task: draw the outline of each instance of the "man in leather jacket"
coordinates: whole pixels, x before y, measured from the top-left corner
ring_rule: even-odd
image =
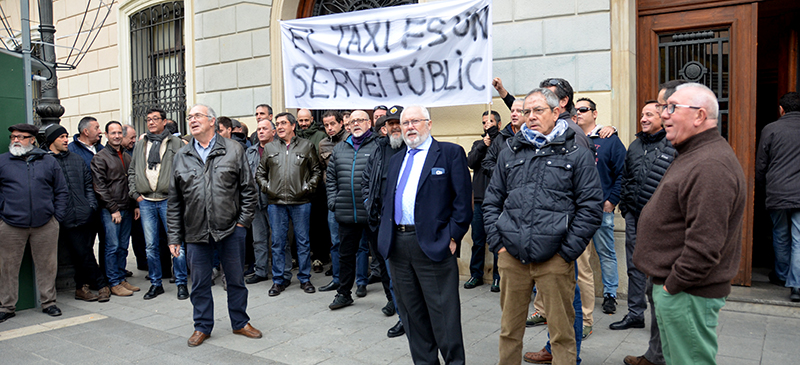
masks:
[[[187,116],[193,140],[178,151],[173,162],[174,171],[170,181],[167,214],[167,220],[170,250],[174,257],[180,256],[182,244],[187,246],[185,250],[192,280],[191,302],[193,306],[194,332],[187,342],[190,347],[201,345],[210,335],[214,325],[213,297],[211,292],[212,264],[215,248],[219,253],[219,258],[227,279],[227,304],[233,333],[252,338],[262,338],[261,332],[251,326],[246,312],[248,292],[244,282],[245,240],[247,227],[251,225],[258,200],[257,189],[248,165],[244,150],[239,143],[219,136],[214,129],[216,115],[213,109],[204,105],[194,105]]]

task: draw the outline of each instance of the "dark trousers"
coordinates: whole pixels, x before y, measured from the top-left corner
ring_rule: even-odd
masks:
[[[84,285],[88,284],[91,288],[96,290],[104,287],[108,285],[105,274],[100,271],[93,249],[94,243],[93,239],[94,235],[89,226],[87,224],[71,228],[60,227],[59,232],[59,247],[63,247],[67,249],[75,270],[75,274],[74,279],[76,284],[76,288],[80,288]]]
[[[136,265],[138,270],[147,271],[148,269],[146,253],[146,244],[142,227],[141,219],[133,221],[131,229],[131,246],[136,258]]]
[[[227,304],[232,330],[242,329],[249,321],[249,317],[246,312],[248,296],[243,277],[245,254],[245,241],[246,229],[237,226],[232,234],[218,242],[211,239],[209,243],[188,243],[186,252],[192,280],[192,289],[190,297],[193,305],[193,316],[195,330],[207,334],[211,334],[214,324],[214,306],[211,286],[213,251],[218,250],[223,270],[227,279]]]
[[[645,291],[646,275],[637,269],[633,262],[633,256],[636,243],[636,235],[637,237],[636,226],[639,218],[632,213],[629,212],[624,215],[626,226],[625,232],[626,236],[626,258],[628,281],[628,304],[629,316],[634,319],[644,319],[644,312],[647,307],[645,295]]]
[[[654,364],[665,364],[666,362],[663,353],[660,332],[656,316],[655,305],[653,299],[653,282],[651,277],[647,277],[645,290],[651,309],[651,327],[649,344],[648,349],[644,355],[645,359]]]
[[[405,328],[414,364],[439,364],[437,352],[440,352],[446,364],[465,364],[465,358],[461,322],[461,311],[458,287],[458,268],[455,256],[451,256],[440,262],[433,262],[420,248],[415,232],[396,232],[395,242],[391,250],[389,260],[398,312]]]
[[[366,228],[373,239],[369,239],[370,252],[372,253],[372,262],[377,264],[377,276],[381,278],[381,282],[387,299],[389,301],[393,301],[393,297],[390,282],[390,276],[387,269],[385,259],[379,252],[377,242],[378,233],[376,229],[373,233],[369,227]]]
[[[471,277],[482,279],[484,275],[486,236],[483,219],[482,204],[481,202],[474,203],[473,218],[471,225],[472,231],[471,235],[473,242],[471,249],[472,253],[470,263],[470,271]],[[499,280],[500,276],[497,267],[497,263],[498,257],[496,253],[493,256],[493,267],[492,271],[494,280]]]
[[[310,222],[313,222],[312,227],[314,228],[309,231],[309,235],[311,255],[311,261],[318,260],[325,264],[330,262],[330,252],[331,244],[330,232],[327,224],[316,224],[322,222],[327,223],[327,212],[328,214],[327,202],[324,184],[320,184],[322,188],[317,190],[312,201],[310,217]]]
[[[340,287],[336,290],[340,294],[350,296],[356,277],[356,256],[362,236],[366,234],[369,242],[376,242],[376,237],[366,224],[352,224],[339,222],[339,238],[340,242],[339,251],[339,275]]]

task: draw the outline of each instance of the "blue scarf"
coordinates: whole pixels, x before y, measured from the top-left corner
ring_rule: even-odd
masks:
[[[528,128],[526,124],[523,123],[520,130],[527,141],[528,141],[538,148],[542,148],[556,138],[564,133],[569,128],[566,120],[558,119],[552,131],[547,136],[537,131]]]

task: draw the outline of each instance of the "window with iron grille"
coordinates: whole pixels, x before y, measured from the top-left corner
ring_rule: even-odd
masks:
[[[727,139],[730,128],[729,123],[730,97],[729,93],[730,61],[730,28],[699,30],[679,33],[659,35],[659,82],[662,83],[670,80],[681,79],[702,84],[710,88],[718,98],[719,106],[718,128],[722,136]]]
[[[184,31],[184,7],[182,1],[172,1],[153,6],[130,16],[132,95],[132,122],[137,131],[146,131],[146,111],[152,107],[158,107],[166,111],[168,119],[174,120],[182,134],[186,133],[185,123],[186,109],[186,85]]]
[[[324,15],[362,10],[408,4],[416,4],[418,0],[317,0],[314,5],[312,16]]]

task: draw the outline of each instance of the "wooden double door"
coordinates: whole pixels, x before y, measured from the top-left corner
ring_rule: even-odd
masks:
[[[742,233],[742,258],[738,274],[732,283],[750,286],[753,267],[754,234],[757,242],[756,258],[765,250],[772,251],[769,236],[770,221],[763,218],[763,197],[757,196],[754,178],[754,165],[758,134],[763,126],[777,119],[777,100],[786,92],[796,90],[798,81],[798,66],[797,57],[800,2],[792,0],[743,1],[739,0],[637,0],[637,104],[641,107],[647,99],[655,99],[659,84],[672,79],[683,79],[704,84],[714,91],[720,102],[719,131],[729,142],[742,165],[747,181],[747,204]]]

